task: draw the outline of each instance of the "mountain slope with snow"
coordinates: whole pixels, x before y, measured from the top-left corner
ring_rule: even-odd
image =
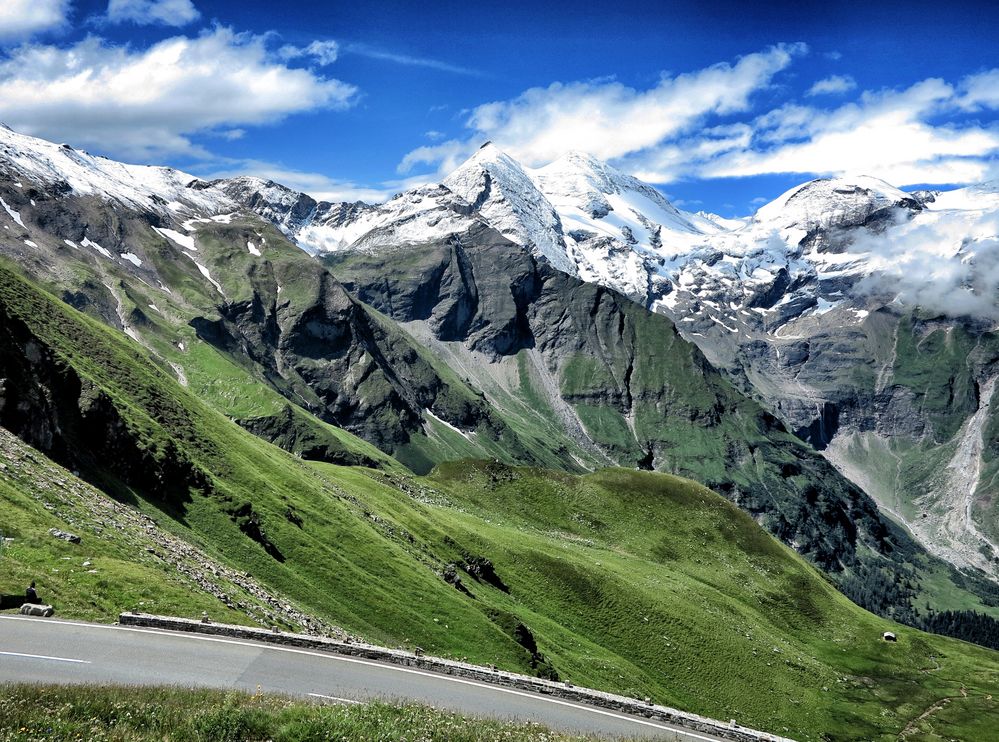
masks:
[[[788,190],[750,217],[736,220],[678,210],[654,188],[585,154],[571,153],[540,169],[524,168],[493,145],[487,145],[442,182],[461,213],[495,228],[555,267],[584,280],[611,288],[674,320],[685,337],[696,343],[714,364],[727,370],[734,382],[772,408],[794,430],[821,449],[846,472],[878,493],[880,503],[906,523],[922,516],[897,504],[914,500],[918,489],[902,480],[876,488],[864,470],[885,465],[876,455],[857,453],[857,436],[875,429],[889,449],[945,452],[953,434],[979,408],[954,397],[951,422],[935,418],[923,394],[894,364],[909,351],[898,348],[901,324],[914,314],[945,317],[933,327],[915,319],[916,346],[937,327],[971,326],[981,357],[972,363],[954,359],[956,379],[963,378],[959,367],[971,366],[970,376],[954,383],[984,386],[991,377],[990,338],[982,336],[999,316],[996,304],[999,252],[995,249],[999,198],[990,184],[944,192],[908,193],[870,176],[817,179]],[[439,202],[404,195],[333,228],[315,224],[296,233],[300,243],[322,252],[324,235],[335,234],[334,250],[380,250],[435,239],[460,239],[469,225],[435,217]],[[992,571],[989,558],[951,544],[939,544],[942,555],[967,554],[963,565]],[[992,472],[988,445],[982,451],[983,478]],[[422,225],[414,237],[403,228],[411,221]],[[959,501],[941,486],[940,499]]]
[[[0,220],[17,259],[59,267],[65,255],[86,256],[96,269],[98,294],[73,300],[95,302],[106,321],[139,338],[145,310],[130,313],[116,271],[166,290],[179,279],[204,282],[205,302],[230,301],[230,257],[207,247],[227,225],[240,225],[239,251],[266,263],[272,243],[246,212],[270,221],[309,252],[343,257],[362,255],[373,270],[385,254],[423,269],[429,249],[435,266],[429,276],[452,295],[438,327],[471,338],[504,338],[491,352],[516,347],[535,280],[476,296],[465,248],[487,242],[516,262],[521,245],[554,269],[617,291],[676,322],[678,330],[744,391],[755,396],[879,501],[884,510],[914,528],[937,551],[965,567],[999,574],[990,551],[999,538],[989,503],[999,500],[999,448],[991,443],[999,416],[980,402],[999,372],[999,307],[999,188],[990,183],[956,190],[907,193],[869,176],[817,179],[789,190],[751,217],[735,220],[677,210],[657,189],[585,154],[571,153],[540,169],[525,168],[491,144],[484,147],[439,185],[413,189],[379,205],[322,202],[273,182],[250,177],[205,181],[169,168],[126,165],[5,130],[0,128]],[[978,476],[970,492],[956,492],[958,477],[933,477],[928,488],[908,472],[926,461],[953,462],[957,451],[971,451]],[[965,502],[967,529],[956,537],[916,526],[933,511],[948,512]],[[504,307],[500,317],[475,319],[483,299]],[[566,415],[577,438],[586,439],[585,424]],[[382,281],[371,294],[412,288]],[[161,296],[146,303],[154,313],[171,301]],[[445,263],[435,264],[443,245],[450,248]],[[175,266],[162,263],[167,254],[181,257]],[[50,205],[66,200],[72,214]]]
[[[236,208],[235,202],[217,193],[204,191],[196,187],[199,181],[196,177],[172,168],[125,164],[75,149],[67,144],[56,144],[17,133],[0,123],[0,166],[10,177],[15,187],[25,188],[27,183],[53,189],[56,193],[99,197],[116,201],[124,205],[156,211],[181,212],[190,209],[217,211]]]
[[[207,182],[167,169],[122,165],[7,132],[0,167],[0,252],[71,305],[126,334],[180,383],[245,428],[304,457],[338,463],[392,466],[385,453],[417,472],[456,458],[483,458],[574,471],[615,464],[682,474],[710,485],[827,573],[849,596],[882,614],[917,621],[919,606],[953,607],[953,590],[977,606],[982,584],[970,576],[965,587],[879,512],[874,502],[730,380],[740,383],[789,422],[821,407],[829,457],[856,482],[884,466],[867,466],[857,452],[834,447],[842,433],[855,410],[874,409],[885,424],[856,445],[872,450],[892,424],[943,442],[929,454],[980,476],[943,476],[935,480],[925,507],[941,510],[978,501],[970,480],[996,478],[988,404],[977,390],[988,344],[956,332],[939,341],[932,326],[903,333],[901,319],[881,335],[895,336],[905,370],[884,363],[884,403],[869,404],[860,386],[814,380],[850,347],[858,358],[869,348],[832,333],[828,352],[810,322],[849,311],[844,304],[822,314],[814,282],[779,279],[784,265],[808,277],[810,255],[842,256],[860,245],[836,230],[862,230],[861,236],[896,228],[894,219],[867,218],[883,209],[877,198],[856,190],[860,205],[803,241],[779,233],[796,227],[757,220],[730,224],[677,210],[652,188],[586,156],[572,154],[548,169],[526,170],[495,150],[483,150],[451,184],[469,188],[468,198],[443,185],[414,189],[378,206],[325,203],[266,180],[243,178]],[[738,326],[752,293],[756,310],[780,309],[748,344]],[[650,305],[679,319],[683,333],[709,352],[734,359],[725,378],[667,317],[648,311]],[[871,583],[921,584],[934,576],[933,586],[883,595],[867,589]],[[571,271],[558,271],[539,246],[559,250]],[[963,376],[933,377],[934,368],[971,369]],[[857,415],[849,430],[871,431]],[[963,198],[978,203],[991,197],[984,191]],[[952,401],[926,393],[950,388]],[[771,374],[774,352],[783,365]],[[967,558],[968,539],[955,553]]]

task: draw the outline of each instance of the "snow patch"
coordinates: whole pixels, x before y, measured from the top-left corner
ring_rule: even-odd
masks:
[[[113,259],[112,253],[97,243],[85,236],[81,242],[82,245],[86,247],[91,247],[107,258]]]
[[[141,267],[142,262],[135,253],[127,252],[125,253],[120,253],[121,258],[130,262],[137,267]]]
[[[197,252],[195,244],[195,240],[193,236],[182,234],[174,230],[165,228],[153,227],[154,231],[178,245],[187,250]]]
[[[450,423],[434,414],[429,408],[425,408],[423,413],[427,416],[462,436],[467,440],[472,440],[472,436],[475,436],[475,431],[463,431]]]
[[[15,211],[0,197],[0,204],[6,212],[12,219],[16,223],[23,228],[26,228],[20,216],[19,212]]]
[[[225,294],[221,285],[212,277],[208,268],[196,260],[193,256],[188,253],[182,253],[192,260],[202,274],[217,290],[224,298]]]

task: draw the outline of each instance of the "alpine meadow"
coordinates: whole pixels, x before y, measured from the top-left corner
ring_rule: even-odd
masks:
[[[994,56],[999,13],[973,4],[822,8],[783,3],[569,5],[366,4],[193,0],[12,0],[0,9],[0,278],[0,739],[107,740],[869,740],[989,742],[999,737],[999,73]]]

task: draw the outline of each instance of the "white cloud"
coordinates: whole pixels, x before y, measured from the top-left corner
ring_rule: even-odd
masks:
[[[970,316],[999,320],[999,237],[999,219],[991,215],[976,218],[963,211],[941,211],[932,219],[901,220],[882,235],[860,234],[846,249],[848,253],[860,255],[873,267],[871,275],[852,288],[851,292],[884,298],[898,296],[905,304],[919,306],[953,316]]]
[[[332,40],[316,40],[304,47],[298,47],[291,45],[286,45],[279,50],[279,56],[286,60],[308,57],[314,58],[320,66],[326,66],[332,64],[339,58],[339,44]]]
[[[967,77],[962,82],[961,86],[964,92],[960,102],[961,107],[968,110],[999,109],[999,69],[994,69]]]
[[[858,101],[830,110],[786,105],[754,120],[752,142],[711,159],[686,164],[701,177],[739,177],[778,173],[826,174],[862,173],[872,175],[899,186],[921,183],[967,183],[987,178],[991,165],[988,159],[999,150],[999,130],[982,126],[973,121],[965,123],[930,123],[937,115],[954,112],[960,104],[959,93],[943,80],[930,78],[901,91],[864,92]]]
[[[109,0],[106,18],[113,23],[133,22],[139,25],[163,25],[179,27],[197,20],[200,16],[200,12],[196,9],[191,0]]]
[[[437,59],[397,53],[360,43],[350,43],[345,48],[346,52],[360,56],[381,61],[386,61],[406,66],[421,67],[459,75],[480,76],[480,72],[473,69],[452,64]]]
[[[62,27],[66,24],[69,0],[3,0],[0,4],[0,40],[25,38],[39,32]]]
[[[647,181],[662,184],[682,179],[738,178],[772,174],[828,175],[869,174],[900,186],[923,184],[964,184],[999,178],[999,122],[974,114],[999,110],[999,69],[986,70],[953,83],[930,77],[906,88],[854,93],[857,81],[843,74],[816,81],[804,96],[850,95],[852,100],[836,105],[789,103],[751,114],[756,92],[768,89],[770,98],[789,98],[790,89],[774,86],[774,78],[805,50],[803,45],[779,45],[762,52],[686,74],[664,77],[650,89],[636,90],[613,80],[556,83],[544,88],[532,88],[511,99],[483,104],[466,113],[469,138],[437,141],[410,151],[398,166],[402,173],[428,164],[444,175],[489,140],[529,167],[547,164],[568,150],[583,150]]]
[[[857,87],[856,81],[850,75],[834,75],[818,81],[806,92],[806,96],[829,95],[842,94],[851,91]]]
[[[229,28],[216,28],[195,38],[180,36],[167,39],[144,50],[112,45],[92,36],[64,49],[47,45],[23,45],[11,51],[0,63],[0,120],[25,133],[57,141],[70,141],[115,155],[144,161],[175,154],[205,155],[189,138],[196,133],[233,131],[233,127],[272,123],[296,112],[349,106],[357,90],[351,85],[301,69],[291,69],[269,55],[262,37],[235,33]]]
[[[603,159],[617,158],[658,145],[695,125],[708,115],[724,115],[747,110],[751,95],[770,84],[773,76],[788,66],[796,54],[804,53],[805,45],[778,45],[765,51],[744,56],[734,64],[722,63],[691,73],[662,77],[657,86],[641,91],[614,81],[556,83],[544,88],[529,89],[516,98],[477,106],[465,124],[475,133],[466,141],[451,140],[432,147],[421,147],[407,154],[399,166],[403,172],[418,164],[440,164],[443,170],[449,169],[487,138],[528,166],[546,164],[569,150],[583,150]]]

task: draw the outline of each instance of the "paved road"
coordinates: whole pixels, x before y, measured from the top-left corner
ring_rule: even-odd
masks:
[[[555,729],[614,737],[641,737],[683,742],[714,742],[717,737],[679,730],[665,724],[512,689],[371,661],[241,640],[147,629],[0,615],[0,682],[108,683],[138,685],[180,685],[267,691],[312,698],[320,702],[353,703],[374,699],[414,701],[472,715],[539,722]]]

